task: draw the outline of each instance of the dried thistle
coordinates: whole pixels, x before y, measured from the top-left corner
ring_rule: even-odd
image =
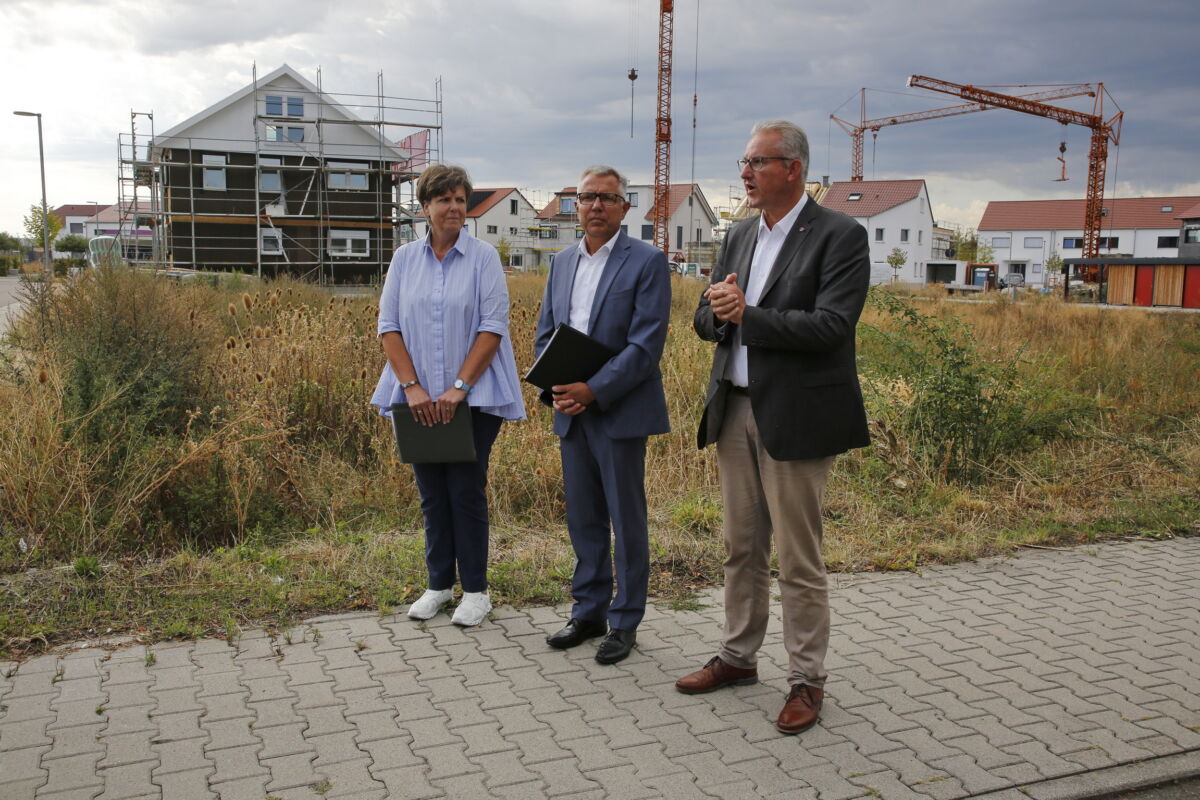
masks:
[[[49,375],[46,369],[39,369],[38,377],[37,379],[39,384],[46,384],[49,379]]]
[[[230,303],[227,308],[228,308],[228,313],[232,316],[236,317],[237,311],[236,306],[232,303]]]
[[[242,298],[243,304],[247,310],[251,310],[253,307],[253,298],[247,293],[243,293]]]
[[[226,348],[231,350],[237,347],[237,343],[234,337],[230,336],[227,339],[225,344]]]

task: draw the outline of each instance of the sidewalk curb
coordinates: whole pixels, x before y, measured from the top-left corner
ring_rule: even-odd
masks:
[[[1146,789],[1172,781],[1200,777],[1200,748],[1188,751],[1047,780],[1041,782],[979,795],[971,795],[968,800],[1103,800],[1128,791]]]

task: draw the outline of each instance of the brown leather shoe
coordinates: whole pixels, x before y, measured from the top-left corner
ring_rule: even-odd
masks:
[[[823,689],[802,684],[792,687],[787,699],[779,715],[776,726],[779,731],[786,734],[798,734],[812,727],[818,720],[823,698]]]
[[[702,669],[677,680],[675,687],[679,692],[687,694],[697,694],[708,693],[728,685],[751,685],[758,681],[756,668],[747,669],[734,667],[721,660],[719,656],[713,656]]]

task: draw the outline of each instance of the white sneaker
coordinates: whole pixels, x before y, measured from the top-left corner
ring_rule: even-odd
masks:
[[[438,590],[427,589],[425,593],[415,602],[411,606],[407,613],[409,618],[419,620],[427,620],[433,617],[447,604],[452,600],[453,594],[452,589]]]
[[[463,597],[452,618],[454,624],[466,627],[478,626],[492,609],[489,596],[487,592],[478,593],[464,592]]]

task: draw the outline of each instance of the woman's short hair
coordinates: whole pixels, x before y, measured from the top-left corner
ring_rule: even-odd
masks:
[[[760,122],[754,125],[751,132],[751,137],[763,131],[774,131],[780,133],[780,144],[783,151],[780,155],[801,161],[803,170],[801,176],[801,183],[806,179],[808,170],[810,153],[808,140],[804,131],[798,126],[786,120],[778,119]]]
[[[440,164],[434,164],[425,169],[418,180],[416,189],[418,203],[423,207],[434,199],[443,195],[454,192],[457,188],[462,187],[469,200],[472,190],[471,178],[463,167]]]

